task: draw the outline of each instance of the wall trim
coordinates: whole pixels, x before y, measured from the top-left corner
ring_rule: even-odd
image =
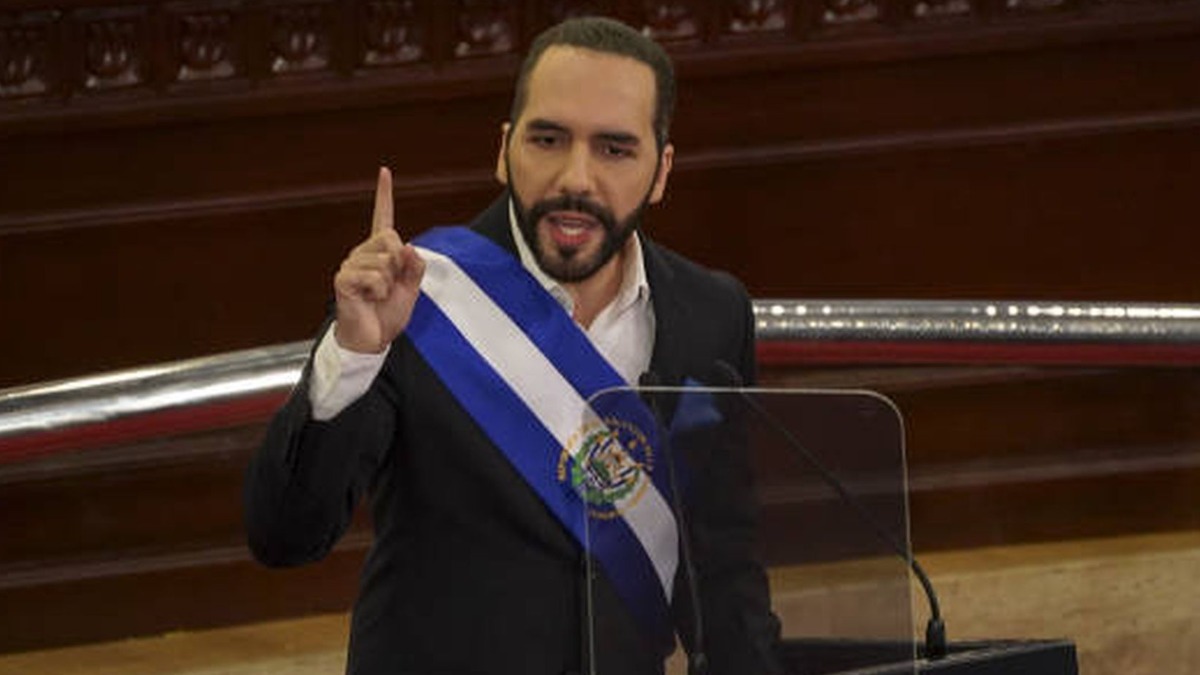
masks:
[[[1200,128],[1200,107],[1162,112],[1086,117],[962,129],[906,132],[800,141],[769,146],[722,147],[681,154],[675,162],[675,176],[689,173],[771,166],[919,151],[938,151],[1061,141],[1101,136]],[[375,183],[370,180],[353,180],[310,187],[184,200],[132,203],[119,206],[19,214],[0,214],[0,236],[142,223],[325,206],[368,204]],[[395,175],[393,181],[395,198],[400,201],[486,190],[496,184],[491,169],[473,169],[426,175]]]

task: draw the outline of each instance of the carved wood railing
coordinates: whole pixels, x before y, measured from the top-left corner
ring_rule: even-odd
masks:
[[[474,83],[510,73],[515,58],[541,28],[570,16],[598,13],[619,17],[670,47],[687,72],[733,55],[807,61],[911,58],[916,53],[926,55],[1021,47],[1032,41],[1065,43],[1138,33],[1168,36],[1194,32],[1199,5],[1191,0],[757,0],[453,0],[359,0],[339,3],[332,0],[164,2],[160,0],[106,4],[79,0],[8,2],[0,7],[0,121],[33,120],[51,113],[104,112],[117,108],[157,107],[169,114],[198,101],[229,103],[230,96],[286,97],[291,105],[300,101],[295,88],[315,83],[326,100],[369,89],[424,88],[437,79],[454,80],[454,71]]]

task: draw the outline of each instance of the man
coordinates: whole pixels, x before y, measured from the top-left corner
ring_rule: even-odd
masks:
[[[660,673],[665,652],[660,619],[716,673],[774,673],[778,624],[769,611],[765,578],[749,554],[747,501],[715,489],[679,536],[662,478],[634,476],[649,498],[622,503],[639,516],[581,525],[581,502],[555,484],[576,459],[566,455],[564,436],[591,411],[583,401],[600,387],[637,382],[644,372],[669,385],[710,373],[717,363],[731,364],[746,382],[754,378],[753,327],[747,294],[730,276],[709,272],[648,241],[638,230],[644,210],[662,199],[675,152],[666,138],[675,95],[671,65],[660,47],[619,22],[593,18],[567,21],[536,39],[519,75],[509,124],[503,124],[496,173],[506,192],[469,227],[425,234],[417,246],[402,242],[393,225],[390,173],[380,170],[370,237],[348,255],[335,277],[336,310],[294,394],[274,420],[247,473],[246,504],[250,548],[267,565],[295,565],[323,557],[344,531],[363,491],[370,494],[375,535],[352,618],[349,673]],[[618,543],[584,556],[588,528]],[[608,448],[607,466],[637,470],[619,445]],[[694,548],[695,579],[685,579],[691,560],[677,556],[689,541]],[[705,645],[696,645],[696,614],[702,617]],[[702,601],[697,613],[688,583]]]

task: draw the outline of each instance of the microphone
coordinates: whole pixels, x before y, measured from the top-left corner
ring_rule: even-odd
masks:
[[[714,363],[716,370],[726,382],[739,391],[740,396],[755,413],[764,420],[787,441],[788,446],[797,452],[845,502],[853,508],[861,519],[873,530],[874,534],[904,560],[917,578],[922,587],[930,608],[931,616],[926,626],[924,656],[931,660],[941,659],[947,655],[947,642],[945,626],[941,616],[939,603],[931,582],[918,561],[885,530],[878,523],[860,501],[850,493],[839,479],[773,415],[741,389],[743,380],[738,371],[725,361],[719,360]]]
[[[688,594],[692,607],[693,631],[693,647],[688,656],[688,675],[706,675],[708,668],[708,661],[704,647],[703,619],[698,586],[686,520],[681,498],[681,488],[674,462],[673,453],[667,453],[666,462],[672,495],[671,506],[675,516],[686,580]],[[660,429],[666,430],[658,398],[653,392],[642,392]],[[648,371],[639,376],[638,386],[642,388],[652,388],[661,385],[656,372]]]

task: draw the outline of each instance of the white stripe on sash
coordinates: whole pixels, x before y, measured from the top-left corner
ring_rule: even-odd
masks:
[[[531,410],[561,446],[565,447],[584,422],[598,418],[587,403],[542,352],[451,258],[431,250],[417,247],[427,265],[420,288],[441,310],[477,352]],[[668,505],[651,481],[648,474],[642,473],[640,478],[646,489],[631,490],[630,496],[618,501],[616,507],[652,562],[668,603],[671,599],[677,559],[678,535],[673,515]]]

